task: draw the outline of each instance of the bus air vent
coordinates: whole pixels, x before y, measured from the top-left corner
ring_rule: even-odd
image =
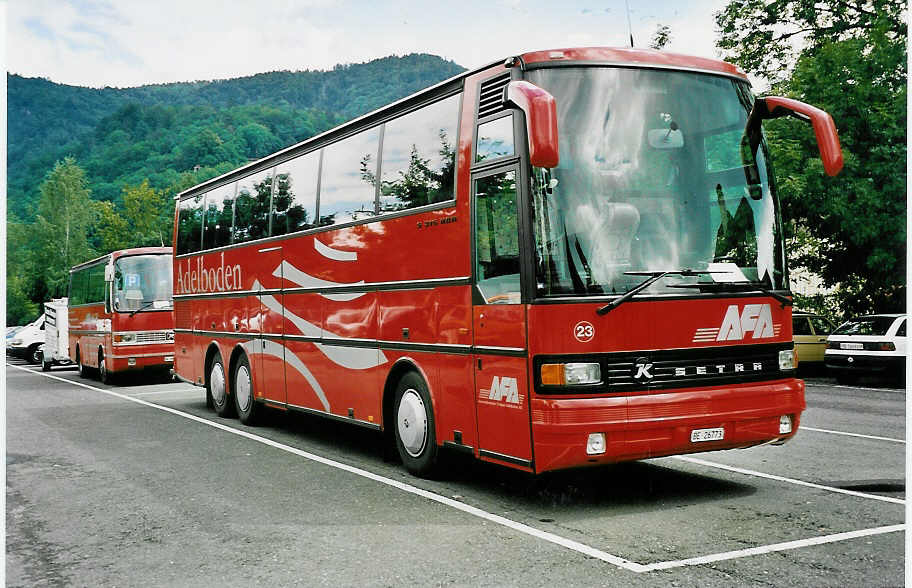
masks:
[[[504,89],[510,81],[510,74],[508,72],[484,81],[481,85],[478,112],[478,119],[500,112],[504,109],[503,97]]]

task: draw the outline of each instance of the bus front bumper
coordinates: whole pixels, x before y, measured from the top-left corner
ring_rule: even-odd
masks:
[[[536,472],[604,464],[681,454],[747,447],[770,442],[781,443],[793,437],[798,428],[801,414],[805,407],[804,381],[793,378],[739,385],[593,398],[536,398],[532,400],[532,428]],[[603,434],[603,453],[587,454],[588,440],[593,435]],[[789,432],[783,434],[780,422],[787,415],[791,424]]]
[[[120,372],[133,370],[152,369],[169,369],[173,367],[174,359],[174,353],[172,348],[166,351],[146,352],[138,351],[134,353],[128,353],[122,348],[116,350],[116,354],[108,358],[110,363],[108,368],[113,372]]]

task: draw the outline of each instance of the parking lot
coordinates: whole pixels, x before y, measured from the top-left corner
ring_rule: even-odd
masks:
[[[681,456],[534,477],[449,455],[445,472],[438,480],[416,479],[383,455],[378,434],[312,417],[271,412],[264,425],[250,428],[207,411],[202,388],[139,377],[112,387],[78,377],[74,369],[56,368],[48,374],[17,360],[7,360],[7,585],[402,585],[618,585],[903,585],[905,531],[905,391],[888,382],[864,380],[856,386],[839,386],[823,375],[808,378],[807,408],[797,438],[785,445]]]

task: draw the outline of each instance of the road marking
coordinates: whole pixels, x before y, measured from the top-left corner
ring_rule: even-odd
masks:
[[[806,382],[806,387],[825,388],[829,388],[850,389],[854,390],[877,391],[900,392],[905,393],[906,389],[904,388],[891,388],[885,387],[879,388],[832,384],[824,384],[810,383]]]
[[[698,565],[720,561],[800,548],[904,530],[904,524],[841,533],[679,560],[642,564],[608,553],[585,544],[502,517],[444,496],[349,465],[326,458],[285,444],[172,408],[156,404],[131,396],[7,363],[10,367],[77,386],[168,413],[242,437],[298,456],[325,465],[410,493],[491,522],[574,551],[636,573],[642,573],[679,567]],[[724,465],[684,456],[674,456],[675,459],[745,474],[846,494],[901,504],[906,501],[857,492],[844,490]]]
[[[552,543],[630,571],[641,573],[645,571],[645,566],[608,553],[589,546],[491,513],[435,493],[352,466],[339,462],[232,427],[168,407],[156,404],[131,396],[95,387],[87,384],[8,364],[17,369],[64,382],[166,412],[246,438],[293,454],[306,459],[345,471],[404,491],[453,508],[480,518]]]
[[[833,430],[814,428],[801,425],[799,431],[805,430],[824,433],[856,437],[874,440],[878,440],[900,443],[906,444],[905,440],[893,438],[867,435]]]
[[[677,460],[729,471],[746,475],[768,479],[817,489],[831,492],[902,505],[906,504],[905,500],[896,498],[860,492],[829,486],[822,485],[791,478],[784,477],[727,465],[691,457],[678,455],[671,458]]]
[[[168,390],[160,391],[156,391],[140,392],[130,395],[134,397],[139,396],[151,396],[155,395],[176,394],[190,394],[188,393],[198,394],[199,390],[195,389]]]
[[[905,531],[905,524],[893,525],[828,535],[732,551],[680,560],[660,562],[644,566],[648,571],[663,570],[680,567],[707,564],[727,560],[790,550],[859,538],[889,533]]]

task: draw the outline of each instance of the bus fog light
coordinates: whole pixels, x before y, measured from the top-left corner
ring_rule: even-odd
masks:
[[[778,355],[779,361],[779,370],[789,370],[794,369],[794,354],[793,350],[781,350]]]
[[[588,455],[596,455],[605,453],[606,449],[605,433],[591,433],[588,437],[586,451]]]
[[[792,419],[791,415],[781,415],[779,422],[779,434],[787,434],[792,432]]]
[[[136,364],[136,358],[132,357],[128,358],[128,365],[131,366],[135,366]]]

